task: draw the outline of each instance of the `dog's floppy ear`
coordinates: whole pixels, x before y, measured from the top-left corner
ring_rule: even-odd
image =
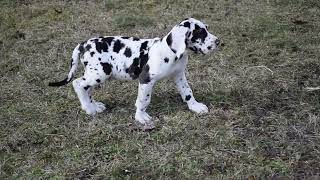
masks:
[[[176,59],[181,58],[187,47],[187,35],[189,31],[189,28],[179,25],[180,26],[175,26],[166,37],[166,42],[167,44],[170,48],[176,55]]]

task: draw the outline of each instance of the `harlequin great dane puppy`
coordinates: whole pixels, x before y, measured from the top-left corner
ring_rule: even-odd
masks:
[[[50,83],[49,86],[61,86],[70,82],[75,75],[78,65],[79,59],[84,66],[85,71],[83,76],[73,81],[73,87],[80,101],[82,109],[86,111],[87,114],[91,115],[104,111],[106,106],[103,103],[93,100],[92,93],[94,87],[110,79],[129,80],[139,79],[138,97],[135,104],[136,108],[135,120],[143,124],[145,129],[153,128],[151,117],[147,114],[146,109],[150,102],[152,89],[157,81],[167,77],[172,77],[182,98],[187,104],[189,109],[197,113],[208,113],[207,105],[197,102],[188,83],[185,75],[185,71],[188,59],[187,48],[197,53],[207,54],[217,48],[220,42],[218,38],[207,31],[207,26],[200,21],[193,18],[189,18],[176,25],[164,38],[144,39],[140,39],[133,37],[109,36],[90,39],[77,45],[72,55],[70,71],[67,77],[63,81]]]

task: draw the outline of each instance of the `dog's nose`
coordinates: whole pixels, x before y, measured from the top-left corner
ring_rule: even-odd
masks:
[[[220,43],[220,40],[218,39],[217,40],[216,38],[215,43],[217,47]]]

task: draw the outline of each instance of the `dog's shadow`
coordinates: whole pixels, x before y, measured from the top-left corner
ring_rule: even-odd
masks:
[[[188,111],[188,107],[186,102],[183,102],[181,95],[174,89],[173,90],[157,92],[153,93],[151,100],[151,102],[148,107],[147,111],[152,116],[159,117],[165,114],[165,115],[169,115],[173,113]],[[129,97],[118,99],[109,99],[105,98],[101,101],[106,104],[107,109],[107,113],[112,113],[125,112],[130,113],[134,115],[136,109],[135,108],[136,95],[130,95]],[[195,93],[194,95],[198,101],[203,103],[209,106],[211,102],[210,103],[210,98],[206,100],[207,95],[202,93]]]

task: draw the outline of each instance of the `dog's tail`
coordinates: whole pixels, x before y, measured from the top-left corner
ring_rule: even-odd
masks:
[[[70,66],[70,70],[67,77],[63,80],[58,82],[51,82],[47,85],[52,86],[61,86],[65,85],[71,81],[75,75],[76,72],[78,67],[80,57],[80,53],[81,53],[79,49],[80,45],[79,43],[76,48],[75,48],[73,52]]]

